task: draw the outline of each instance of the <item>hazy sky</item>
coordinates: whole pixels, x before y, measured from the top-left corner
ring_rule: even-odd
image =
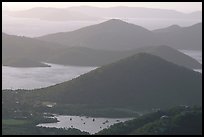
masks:
[[[195,11],[201,11],[202,9],[202,2],[2,2],[2,9],[5,10],[24,10],[36,7],[49,7],[64,8],[74,6],[87,6],[106,7],[123,6],[136,7],[144,7],[151,8],[170,9],[175,10],[187,13]]]

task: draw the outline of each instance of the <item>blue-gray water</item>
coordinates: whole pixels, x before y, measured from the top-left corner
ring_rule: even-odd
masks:
[[[46,87],[57,84],[62,82],[67,81],[79,76],[96,68],[97,67],[85,67],[71,66],[67,66],[52,64],[48,64],[52,66],[51,67],[47,67],[27,68],[18,68],[12,67],[2,66],[2,89],[32,89]]]
[[[189,56],[190,56],[198,61],[198,62],[202,64],[202,51],[196,50],[180,50],[180,51]]]
[[[57,115],[58,116],[54,116],[58,119],[59,122],[55,123],[50,123],[40,124],[36,126],[48,127],[65,128],[73,128],[71,127],[78,129],[82,131],[84,131],[88,132],[92,134],[96,133],[105,128],[109,128],[112,125],[120,122],[124,122],[128,120],[130,120],[133,118],[97,118],[89,117],[73,116]],[[94,122],[93,120],[94,118]]]
[[[200,63],[202,64],[202,51],[194,50],[180,50],[180,51],[189,56],[190,56],[195,59]],[[202,69],[195,69],[193,70],[201,73],[202,73]]]
[[[46,87],[70,80],[80,75],[88,72],[96,68],[97,67],[86,67],[66,66],[53,64],[49,64],[53,67],[32,68],[22,68],[8,67],[2,66],[2,89],[32,89]],[[194,58],[200,62],[201,64],[202,62],[202,51],[182,50],[180,50],[184,53]],[[202,72],[202,70],[194,70],[197,71]]]

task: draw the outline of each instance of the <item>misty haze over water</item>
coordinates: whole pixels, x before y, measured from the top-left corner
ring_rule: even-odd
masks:
[[[100,23],[108,20],[114,18],[118,18],[116,17],[107,17],[103,19],[90,21],[50,21],[31,18],[24,18],[14,17],[2,14],[2,27],[3,25],[2,31],[8,34],[17,35],[21,36],[36,37],[52,33],[63,32],[71,31],[76,30],[83,27]],[[151,30],[167,27],[171,25],[175,24],[179,25],[183,27],[190,26],[194,24],[203,21],[200,19],[167,19],[169,18],[164,19],[156,18],[158,19],[152,18],[120,18],[121,20],[141,26]]]
[[[67,66],[52,64],[48,64],[52,66],[50,67],[28,68],[19,68],[2,66],[2,89],[32,89],[46,87],[72,79],[76,77],[92,70],[96,68],[97,67],[83,67],[71,66]]]
[[[40,68],[19,68],[2,66],[2,89],[32,89],[46,87],[60,83],[65,81],[70,80],[78,76],[88,72],[97,68],[98,67],[88,67],[68,66],[58,65],[54,64],[50,64],[51,66],[52,67]],[[180,50],[184,53],[192,57],[201,63],[202,63],[202,51],[184,50]],[[196,71],[202,72],[202,70],[198,70]]]
[[[177,135],[202,135],[202,18],[202,2],[17,2],[2,2],[2,135]]]

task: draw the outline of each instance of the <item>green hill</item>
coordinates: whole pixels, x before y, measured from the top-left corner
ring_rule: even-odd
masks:
[[[80,104],[104,106],[113,107],[133,107],[139,110],[139,109],[146,110],[154,108],[164,108],[173,106],[178,105],[200,105],[202,101],[202,75],[199,73],[174,64],[167,61],[156,56],[144,53],[140,53],[133,56],[126,58],[114,63],[104,66],[81,76],[70,81],[55,85],[47,88],[36,90],[35,89],[33,93],[37,95],[41,101],[47,101],[56,102],[64,104]]]

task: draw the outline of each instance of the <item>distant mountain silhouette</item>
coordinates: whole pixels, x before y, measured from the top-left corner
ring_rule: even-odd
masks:
[[[45,60],[48,56],[52,55],[52,52],[56,45],[58,44],[52,44],[48,42],[45,42],[38,40],[26,37],[10,35],[8,35],[4,33],[2,33],[2,63],[3,65],[16,66],[21,67],[30,66],[29,59],[32,63],[33,61],[32,67],[39,67],[43,65],[39,62],[47,61]]]
[[[192,58],[188,56],[187,56],[181,52],[168,46],[162,45],[163,46],[150,47],[146,48],[142,48],[135,50],[135,53],[146,52],[146,53],[150,53],[150,54],[158,56],[166,60],[176,64],[179,65],[189,68],[194,69],[202,69],[202,64],[199,63],[199,62]]]
[[[97,49],[114,50],[127,50],[134,49],[140,47],[160,45],[169,45],[177,49],[191,49],[202,50],[202,23],[200,23],[187,27],[178,30],[177,29],[168,28],[164,30],[172,30],[165,33],[155,33],[154,31],[150,31],[144,28],[137,25],[131,24],[118,19],[112,19],[105,22],[98,24],[82,28],[74,31],[68,32],[64,32],[46,35],[38,38],[38,39],[46,41],[53,42],[69,46],[76,47],[85,47]]]
[[[82,11],[82,13],[71,11],[67,9],[54,8],[50,8],[38,7],[37,8],[33,8],[28,10],[20,11],[7,11],[6,14],[14,17],[29,18],[37,18],[42,20],[59,21],[71,21],[76,20],[80,21],[96,20],[100,19],[97,17],[92,17],[94,16],[85,15]]]
[[[24,37],[15,36],[4,34],[2,32],[2,37],[3,41],[2,46],[3,53],[2,60],[3,65],[7,65],[14,66],[17,62],[21,62],[18,66],[25,66],[25,64],[23,65],[22,62],[27,62],[30,60],[38,62],[47,62],[51,63],[67,65],[84,66],[100,66],[108,64],[117,61],[121,59],[140,52],[146,52],[155,55],[179,65],[184,66],[188,68],[195,69],[199,69],[203,67],[199,62],[192,58],[174,49],[167,46],[156,46],[152,47],[140,48],[134,50],[116,51],[102,50],[92,49],[84,47],[69,47],[64,45],[60,45],[55,43],[46,42],[35,39]],[[38,65],[35,62],[36,68]],[[27,60],[25,61],[25,57]]]
[[[113,107],[134,107],[138,109],[164,108],[177,105],[201,105],[202,101],[202,75],[199,73],[171,63],[162,59],[159,57],[145,53],[140,53],[124,59],[122,59],[119,61],[102,67],[92,71],[70,81],[59,84],[46,88],[35,90],[34,94],[41,98],[41,101],[48,101],[66,104],[80,104],[95,105]]]
[[[127,18],[161,18],[159,19],[165,18],[163,19],[169,18],[167,19],[172,18],[189,19],[193,19],[202,18],[202,11],[200,11],[189,13],[184,13],[173,10],[163,9],[152,8],[136,7],[119,6],[117,7],[103,8],[87,6],[81,6],[77,7],[74,7],[66,8],[72,11],[75,11],[84,13],[88,15],[96,16],[101,17],[108,17]]]
[[[24,58],[19,58],[11,60],[10,60],[4,63],[4,66],[19,67],[50,67],[50,65],[44,64],[40,62],[35,61],[30,59]]]
[[[181,27],[177,25],[171,25],[171,26],[164,28],[153,30],[153,32],[161,33],[170,32],[177,31],[181,29],[183,27]]]
[[[173,19],[201,19],[202,17],[202,11],[198,11],[190,13],[185,13],[179,12],[175,10],[161,9],[154,8],[134,7],[119,6],[117,7],[103,8],[87,6],[78,6],[80,7],[59,8],[38,7],[26,10],[18,11],[3,11],[7,14],[11,16],[25,18],[38,18],[44,20],[58,21],[75,20],[79,20],[83,21],[84,20],[94,20],[106,18],[145,18],[164,19],[168,18]]]
[[[53,42],[59,43],[65,45],[79,47],[87,47],[96,49],[117,50],[124,50],[133,49],[137,47],[140,47],[148,45],[158,45],[156,38],[152,32],[142,27],[133,24],[127,23],[121,20],[116,19],[112,19],[105,22],[98,24],[86,27],[83,28],[75,31],[69,32],[58,33],[44,36],[37,39]]]
[[[108,64],[137,53],[143,52],[150,53],[150,54],[158,56],[166,60],[176,64],[179,65],[184,66],[188,68],[195,69],[200,69],[203,67],[202,66],[199,62],[192,58],[184,54],[183,53],[168,46],[155,46],[153,47],[139,48],[134,50],[120,51],[119,51],[97,50],[93,49],[78,47],[68,48],[59,54],[54,55],[48,59],[48,62],[50,62],[58,64],[64,64],[82,66],[100,66]]]
[[[187,15],[191,18],[202,18],[202,11],[196,11],[194,12],[190,13]]]
[[[158,37],[161,41],[161,43],[168,45],[170,45],[175,48],[182,49],[190,49],[201,50],[202,48],[202,23],[198,23],[188,27],[183,27],[179,29],[175,29],[175,31],[169,31],[165,33],[157,33]]]

